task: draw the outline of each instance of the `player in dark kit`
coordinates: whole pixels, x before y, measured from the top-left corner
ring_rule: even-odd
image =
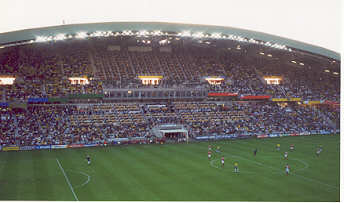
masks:
[[[87,154],[86,159],[88,163],[89,166],[91,162],[91,160],[89,154],[88,156]]]
[[[257,148],[253,151],[254,155],[255,157],[257,153]]]

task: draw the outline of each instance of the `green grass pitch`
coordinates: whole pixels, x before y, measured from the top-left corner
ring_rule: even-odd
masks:
[[[211,142],[211,146],[220,146],[222,152],[214,157],[209,162],[207,155],[209,142],[185,144],[141,145],[118,146],[103,148],[61,149],[50,151],[46,150],[25,152],[0,152],[0,200],[7,200],[114,200],[153,200],[232,201],[339,201],[340,191],[340,135],[330,136],[320,136],[288,137],[263,139],[259,140],[255,139]],[[289,153],[289,160],[283,160],[282,155],[285,151],[289,151],[289,144],[295,144],[296,151]],[[315,156],[316,147],[322,144],[324,149],[319,158]],[[240,174],[233,173],[233,164],[236,160],[239,164]],[[291,174],[287,177],[283,169],[287,162],[291,168]],[[225,156],[225,167],[221,168],[220,159],[221,154]],[[92,161],[91,165],[87,165],[86,154],[90,154]],[[274,151],[277,143],[281,143],[281,152]],[[256,147],[258,151],[257,156],[253,157],[253,151]]]

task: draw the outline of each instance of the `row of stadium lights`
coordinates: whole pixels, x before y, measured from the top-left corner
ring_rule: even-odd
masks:
[[[142,31],[134,32],[130,30],[126,30],[121,32],[115,32],[108,31],[106,32],[102,31],[98,31],[88,34],[85,32],[79,32],[74,35],[57,34],[56,36],[37,36],[35,40],[31,40],[30,43],[37,42],[41,42],[56,41],[70,39],[74,38],[79,39],[84,39],[88,37],[106,37],[115,36],[113,37],[120,36],[136,36],[140,37],[157,36],[162,36],[166,35],[167,36],[171,35],[171,34],[160,32],[162,31],[155,31],[149,32],[144,30]],[[247,39],[243,37],[234,35],[224,35],[220,33],[206,34],[201,32],[191,33],[190,31],[186,31],[177,34],[178,37],[185,37],[200,38],[223,39],[227,39],[235,41],[251,43],[255,44],[262,45],[273,48],[284,50],[291,52],[293,50],[283,45],[276,43],[258,41],[253,39]]]
[[[293,60],[290,62],[293,63],[297,65],[297,64],[301,66],[304,66],[304,63],[300,62],[297,62]],[[326,69],[325,68],[324,72],[329,73],[330,73],[330,70]],[[336,72],[333,72],[334,75],[338,75],[340,73]]]

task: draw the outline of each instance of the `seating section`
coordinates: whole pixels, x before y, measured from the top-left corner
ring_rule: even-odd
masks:
[[[153,136],[151,129],[158,125],[174,123],[183,125],[188,129],[190,137],[205,136],[212,136],[228,134],[249,134],[253,135],[283,133],[319,132],[323,130],[330,131],[334,129],[322,112],[317,109],[306,106],[294,104],[283,106],[269,102],[232,102],[223,104],[209,103],[195,103],[177,102],[158,106],[146,104],[105,104],[89,105],[85,104],[71,105],[39,106],[29,106],[26,111],[2,107],[0,113],[0,144],[5,145],[15,144],[26,145],[98,143],[109,141],[114,138],[133,137],[142,137]],[[334,117],[339,120],[338,114],[333,113]]]
[[[244,55],[224,51],[220,52],[201,48],[177,49],[171,52],[161,52],[156,48],[147,52],[139,52],[129,51],[125,46],[119,51],[111,51],[107,49],[108,44],[106,40],[69,40],[65,41],[35,44],[5,48],[0,57],[0,75],[14,75],[17,79],[14,86],[1,86],[2,99],[9,100],[25,100],[30,97],[58,97],[70,94],[94,94],[103,93],[103,87],[128,88],[142,88],[143,86],[136,76],[143,75],[159,75],[163,76],[160,86],[161,88],[170,87],[182,88],[186,86],[207,88],[212,91],[223,92],[234,92],[240,95],[271,95],[276,98],[300,98],[304,100],[324,100],[339,101],[339,76],[324,72],[321,68],[309,68],[309,65],[318,66],[315,62],[310,61],[305,66],[294,67],[287,64],[282,59],[279,61],[255,60]],[[87,86],[71,85],[68,77],[78,77],[87,76],[91,81]],[[282,76],[283,80],[281,85],[267,85],[263,79],[264,75]],[[224,82],[220,85],[209,85],[203,79],[207,76],[221,76],[225,78]],[[284,57],[280,53],[279,57]]]

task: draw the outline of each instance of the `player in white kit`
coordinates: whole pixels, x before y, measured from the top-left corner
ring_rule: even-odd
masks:
[[[286,175],[289,175],[290,169],[290,167],[287,163],[285,167]]]

